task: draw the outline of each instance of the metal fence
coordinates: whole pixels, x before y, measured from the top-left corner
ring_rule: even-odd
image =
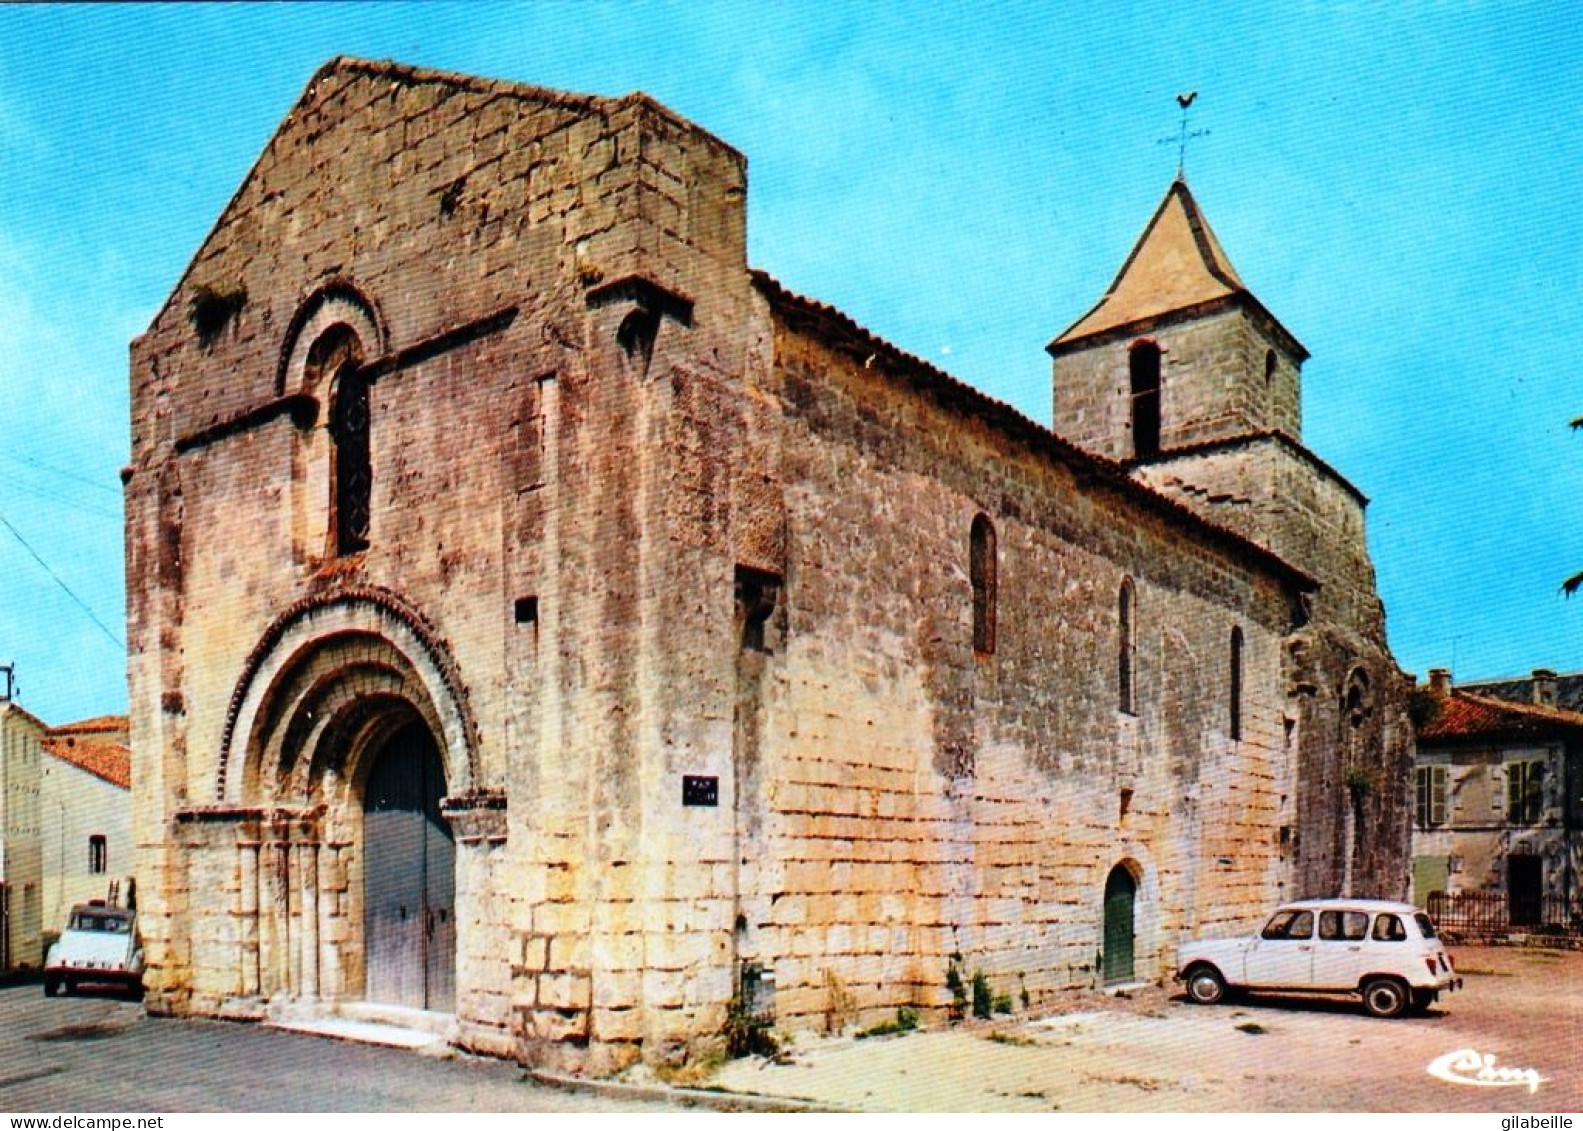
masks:
[[[1451,893],[1437,891],[1429,893],[1426,909],[1439,928],[1445,932],[1470,936],[1520,933],[1583,936],[1583,915],[1565,899],[1547,896],[1515,897],[1504,892],[1476,891]]]

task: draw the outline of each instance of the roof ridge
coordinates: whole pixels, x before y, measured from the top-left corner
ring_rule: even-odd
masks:
[[[1009,404],[995,398],[928,361],[901,349],[863,326],[838,308],[792,291],[762,269],[749,268],[750,278],[767,298],[801,306],[810,313],[839,320],[868,344],[908,367],[918,370],[943,386],[975,400],[979,406],[1005,419],[991,422],[1009,435],[1021,430],[1040,443],[1054,449],[1069,467],[1093,474],[1150,506],[1167,511],[1173,519],[1183,520],[1253,556],[1273,572],[1302,590],[1318,590],[1318,581],[1274,551],[1209,518],[1133,477],[1124,465],[1079,446]]]
[[[1184,178],[1174,178],[1100,300],[1050,342],[1046,349],[1055,354],[1075,342],[1118,331],[1123,328],[1222,303],[1245,302],[1269,320],[1298,353],[1306,357],[1306,350],[1245,285]]]
[[[311,94],[319,81],[338,71],[355,71],[375,77],[389,76],[416,83],[439,83],[480,93],[489,93],[586,106],[617,103],[621,100],[604,96],[562,91],[516,80],[494,78],[400,62],[393,59],[373,59],[343,54],[334,56],[316,70],[307,85],[304,95]]]
[[[1543,720],[1583,726],[1583,713],[1560,707],[1505,699],[1473,692],[1457,687],[1452,689],[1453,695],[1463,698],[1485,708],[1515,714],[1532,716]]]

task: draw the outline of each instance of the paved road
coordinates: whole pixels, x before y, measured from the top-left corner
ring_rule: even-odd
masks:
[[[1583,952],[1451,947],[1468,985],[1423,1016],[1384,1021],[1366,1016],[1354,1001],[1257,997],[1236,1004],[1206,1008],[1187,1003],[1177,988],[1144,990],[1125,1002],[1096,995],[1074,995],[1065,1013],[1040,1020],[1015,1017],[881,1040],[799,1039],[785,1066],[738,1060],[724,1067],[715,1082],[850,1108],[899,1111],[1394,1111],[1549,1112],[1583,1110]],[[1522,1087],[1482,1088],[1439,1080],[1425,1070],[1436,1059],[1465,1048],[1494,1056],[1501,1067],[1535,1069],[1543,1078],[1537,1093]]]
[[[44,998],[39,984],[0,987],[0,1111],[10,1112],[389,1111],[499,1111],[606,1112],[682,1110],[547,1089],[527,1082],[518,1066],[486,1059],[444,1059],[268,1029],[256,1025],[147,1018],[138,1004],[107,997]]]

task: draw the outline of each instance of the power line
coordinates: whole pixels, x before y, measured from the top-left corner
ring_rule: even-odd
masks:
[[[16,455],[10,452],[5,452],[0,455],[18,464],[63,477],[108,493],[119,496],[123,493],[119,489],[99,480],[57,467],[29,457]]]
[[[7,489],[38,498],[42,498],[79,512],[117,523],[121,522],[121,516],[96,506],[89,502],[82,501],[80,497],[64,494],[47,486],[22,482],[12,478],[1,485]]]
[[[56,583],[120,651],[125,651],[125,644],[96,616],[92,610],[51,568],[4,516],[0,514],[0,521],[23,547]]]

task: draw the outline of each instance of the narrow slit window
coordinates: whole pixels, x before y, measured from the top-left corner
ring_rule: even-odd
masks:
[[[1161,423],[1160,389],[1161,379],[1161,351],[1155,343],[1145,341],[1134,344],[1130,352],[1131,416],[1134,459],[1147,459],[1157,455],[1160,449]]]
[[[107,841],[104,835],[94,834],[89,837],[89,874],[104,874],[108,869],[107,850]]]
[[[1123,580],[1118,599],[1118,657],[1117,666],[1118,688],[1118,710],[1128,714],[1135,714],[1135,661],[1134,588],[1131,580]]]
[[[1242,740],[1243,655],[1243,634],[1240,627],[1233,627],[1231,635],[1229,658],[1229,733],[1232,740]]]
[[[973,521],[970,533],[970,572],[973,602],[973,645],[975,653],[982,655],[994,654],[996,642],[997,566],[996,534],[993,525],[987,517],[980,514]]]

